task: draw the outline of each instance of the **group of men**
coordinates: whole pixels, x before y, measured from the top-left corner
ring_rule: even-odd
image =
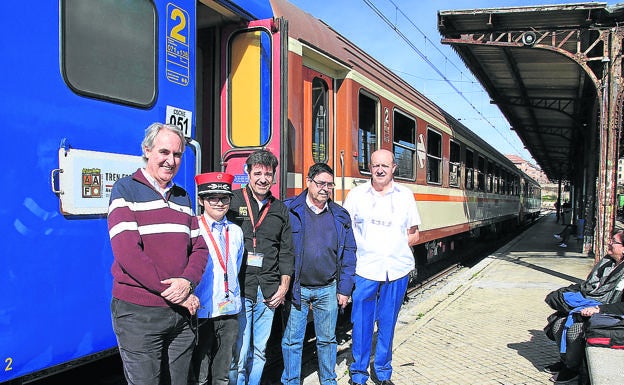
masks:
[[[371,180],[350,190],[343,207],[333,202],[334,172],[327,164],[318,163],[309,168],[304,192],[283,202],[271,194],[278,162],[274,154],[266,150],[255,151],[246,159],[247,185],[232,192],[233,176],[222,171],[196,175],[199,205],[203,207],[203,214],[194,216],[190,194],[172,182],[180,166],[185,141],[182,132],[175,126],[153,123],[147,130],[141,146],[146,166],[116,182],[112,189],[108,217],[108,226],[114,258],[111,315],[128,384],[260,384],[266,357],[265,352],[276,309],[282,304],[288,317],[282,340],[284,367],[281,380],[285,384],[300,384],[302,349],[309,309],[313,312],[321,384],[336,384],[336,323],[339,311],[345,308],[351,296],[353,329],[351,379],[354,385],[367,383],[375,322],[378,332],[373,367],[380,384],[391,384],[392,341],[397,318],[414,264],[411,247],[418,242],[420,218],[412,192],[392,179],[396,166],[392,152],[383,149],[372,153],[370,161]]]

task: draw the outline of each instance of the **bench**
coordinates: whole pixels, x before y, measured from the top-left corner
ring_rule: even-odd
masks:
[[[624,384],[624,349],[612,349],[604,347],[590,346],[586,346],[585,350],[590,381],[592,385],[607,385]]]

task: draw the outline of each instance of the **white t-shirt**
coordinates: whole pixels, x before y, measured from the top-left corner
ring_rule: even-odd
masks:
[[[391,188],[384,196],[374,190],[370,181],[366,183],[354,188],[348,194],[344,203],[344,207],[350,213],[353,225],[353,230],[357,246],[357,253],[356,274],[364,278],[377,281],[392,281],[403,277],[415,268],[415,260],[411,248],[408,244],[408,228],[422,224],[413,194],[408,188],[393,181]]]

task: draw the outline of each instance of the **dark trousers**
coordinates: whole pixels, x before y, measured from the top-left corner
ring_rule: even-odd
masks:
[[[579,370],[585,354],[584,326],[583,322],[574,322],[567,331],[566,340],[566,353],[561,353],[561,359],[569,369]],[[559,349],[566,319],[566,316],[562,316],[553,323],[553,332],[557,344],[557,348]]]
[[[233,352],[239,331],[239,324],[238,315],[228,315],[210,319],[201,319],[199,329],[199,341],[194,351],[192,360],[189,384],[198,385],[228,385],[229,381],[229,373],[232,362]]]
[[[190,317],[185,310],[179,310],[169,307],[150,307],[133,304],[113,298],[111,305],[111,309],[113,328],[116,335],[120,354],[123,364],[125,377],[129,385],[187,385],[190,363],[195,335],[190,326]]]

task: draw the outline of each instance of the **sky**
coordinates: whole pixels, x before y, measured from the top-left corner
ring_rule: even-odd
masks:
[[[406,42],[363,0],[288,0],[293,4],[328,24],[405,80],[430,99],[488,142],[502,153],[517,155],[535,164],[533,159],[496,105],[490,104],[490,97],[449,45],[443,45],[437,27],[437,12],[441,10],[452,10],[574,3],[583,1],[548,0],[367,0],[406,36],[419,50],[420,54]],[[438,72],[451,81],[462,95],[453,89]],[[614,5],[618,1],[604,1],[609,5]]]

